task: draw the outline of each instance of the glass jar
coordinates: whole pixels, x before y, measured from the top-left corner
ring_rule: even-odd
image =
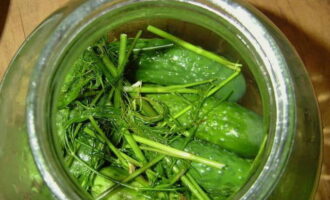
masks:
[[[250,179],[232,199],[279,199],[284,200],[312,198],[319,178],[322,141],[318,108],[310,81],[302,63],[295,51],[278,29],[257,10],[242,2],[231,0],[122,0],[93,0],[89,1],[76,1],[57,11],[42,23],[27,39],[14,58],[0,86],[0,169],[2,173],[0,181],[0,199],[48,199],[52,197],[60,199],[89,199],[86,195],[70,177],[64,168],[58,155],[54,141],[53,110],[58,88],[69,67],[77,56],[94,40],[108,31],[118,31],[118,27],[125,31],[134,31],[151,23],[197,41],[211,41],[214,36],[221,38],[222,47],[228,55],[240,58],[249,70],[261,95],[261,105],[268,133],[268,138],[265,150],[261,157],[261,162]],[[206,35],[200,30],[208,30],[211,35]]]

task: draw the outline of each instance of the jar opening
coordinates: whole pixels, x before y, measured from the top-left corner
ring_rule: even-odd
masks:
[[[39,64],[43,69],[35,72],[35,77],[42,73],[46,73],[50,76],[36,78],[31,89],[34,95],[30,95],[30,131],[38,135],[39,141],[35,141],[36,151],[43,149],[42,164],[47,166],[44,172],[54,181],[47,184],[59,198],[86,198],[86,196],[72,180],[63,167],[62,160],[59,155],[56,122],[54,115],[60,87],[63,82],[65,75],[78,57],[90,44],[108,32],[111,38],[117,38],[120,33],[124,32],[133,37],[138,30],[145,30],[147,25],[155,25],[190,42],[212,51],[221,53],[234,60],[240,61],[244,67],[243,72],[247,79],[247,95],[242,100],[242,104],[263,115],[265,128],[268,133],[268,137],[265,150],[260,156],[258,162],[249,181],[232,199],[249,198],[261,199],[269,195],[276,181],[271,173],[279,175],[283,169],[275,167],[286,161],[289,155],[289,150],[279,151],[284,146],[290,146],[292,138],[292,126],[293,118],[294,108],[292,104],[292,96],[287,96],[282,93],[287,90],[287,94],[291,95],[291,91],[285,83],[284,75],[281,79],[281,74],[276,74],[270,68],[274,66],[268,61],[272,59],[272,53],[262,52],[261,47],[256,38],[250,39],[251,33],[234,23],[239,23],[238,19],[232,18],[235,12],[230,13],[222,7],[222,3],[216,4],[209,3],[203,4],[190,1],[185,2],[173,1],[158,2],[154,1],[143,1],[137,2],[121,1],[102,3],[85,3],[79,7],[60,24],[43,55]],[[79,20],[73,24],[69,24],[70,20]],[[43,94],[45,98],[35,99]],[[265,190],[256,191],[264,186]],[[150,37],[147,33],[142,37]],[[279,84],[284,84],[279,87],[274,87]],[[284,142],[283,137],[289,141]],[[279,73],[286,73],[284,70]]]

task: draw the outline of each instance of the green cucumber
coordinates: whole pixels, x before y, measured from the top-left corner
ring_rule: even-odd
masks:
[[[195,134],[196,137],[218,145],[226,149],[245,157],[253,157],[257,155],[260,146],[264,137],[265,132],[263,128],[263,124],[261,116],[233,102],[225,102],[219,103],[218,99],[211,97],[204,102],[199,110],[198,119],[195,119],[194,115],[197,111],[194,112],[194,108],[190,110],[178,118],[178,120],[183,126],[190,127],[193,125],[198,125],[198,128]],[[171,116],[173,116],[191,104],[190,101],[194,102],[198,101],[198,95],[186,95],[182,97],[172,94],[151,94],[147,96],[157,101],[161,102],[167,106]],[[161,112],[163,111],[159,110],[157,111]],[[189,100],[184,100],[185,98]]]
[[[216,200],[220,200],[225,199],[235,192],[238,191],[247,180],[249,175],[249,171],[251,166],[251,161],[246,159],[241,158],[236,155],[221,148],[217,145],[212,144],[204,141],[195,140],[190,142],[186,145],[185,151],[189,152],[202,157],[219,162],[225,164],[225,167],[221,169],[213,168],[200,163],[192,162],[189,170],[188,171],[188,175],[191,175],[202,188],[209,194],[212,199]],[[175,141],[172,145],[176,147],[180,147],[184,143],[185,139],[180,139]],[[181,161],[177,161],[179,166]]]
[[[184,84],[213,79],[217,79],[216,84],[228,78],[234,71],[214,61],[183,48],[176,46],[160,51],[142,52],[137,61],[138,66],[135,77],[138,80],[145,82],[163,85],[175,85]],[[222,98],[230,96],[229,101],[237,101],[244,95],[246,88],[245,80],[242,74],[241,74],[232,80],[216,93],[214,97]]]

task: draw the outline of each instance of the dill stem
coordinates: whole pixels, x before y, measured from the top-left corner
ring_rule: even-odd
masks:
[[[136,166],[141,167],[143,167],[143,163],[140,162],[132,158],[126,154],[121,152],[122,156],[129,162]],[[156,175],[156,173],[150,169],[148,169],[146,170],[147,174],[147,175],[150,179],[150,176],[153,177],[157,176]]]
[[[124,166],[127,166],[128,163],[126,161],[121,155],[120,152],[111,142],[106,136],[102,129],[100,128],[95,120],[91,115],[89,118],[89,119],[92,125],[101,136],[111,150],[116,156]]]
[[[120,108],[122,104],[122,86],[121,81],[119,81],[117,87],[115,88],[114,95],[114,107],[116,108]]]
[[[210,97],[211,96],[227,84],[232,80],[239,75],[241,70],[239,69],[237,70],[226,79],[224,81],[220,82],[221,83],[209,91],[207,95],[206,96],[206,97]]]
[[[136,160],[124,153],[120,151],[119,152],[120,154],[127,162],[139,167],[143,167],[143,163],[140,162]],[[105,141],[101,136],[95,135],[95,133],[90,129],[86,127],[84,128],[84,132],[91,136],[99,139],[100,141],[105,142]],[[156,176],[156,173],[153,171],[149,169],[147,171],[148,174],[146,175],[152,176]],[[127,167],[127,165],[124,165],[124,167]]]
[[[183,176],[184,176],[184,175],[187,171],[188,169],[186,168],[184,168],[182,169],[175,173],[177,174],[171,178],[169,182],[169,185],[173,185],[174,184]]]
[[[166,156],[159,156],[157,157],[144,165],[144,166],[140,168],[131,174],[126,178],[122,181],[125,183],[128,182],[132,180],[136,177],[138,176],[147,170],[151,167],[153,166],[163,159]]]
[[[104,90],[100,90],[102,91],[99,91],[95,98],[93,99],[90,105],[94,106],[98,100],[99,100],[101,96],[104,92]]]
[[[197,94],[199,91],[195,89],[182,88],[178,88],[162,87],[125,87],[122,89],[126,92],[132,93],[184,93]]]
[[[189,171],[185,176],[187,177],[189,181],[198,192],[203,198],[203,199],[207,200],[211,200],[210,199],[208,196],[199,185],[195,180],[190,174]]]
[[[122,157],[129,162],[136,166],[141,167],[144,165],[140,162],[136,160],[124,153],[120,151],[121,152],[119,152]],[[94,131],[90,129],[87,127],[85,127],[84,130],[84,132],[91,136],[95,138],[98,138],[100,141],[105,142],[104,138],[98,135],[95,135]]]
[[[100,56],[103,62],[107,69],[113,77],[116,77],[118,74],[117,70],[114,64],[113,63],[105,53],[102,53]]]
[[[123,128],[122,130],[124,134],[124,136],[126,140],[132,149],[137,158],[143,163],[145,163],[147,161],[143,153],[139,147],[135,140],[132,136],[131,134],[127,129]]]
[[[137,43],[137,42],[141,36],[142,34],[142,30],[139,30],[136,35],[130,47],[129,48],[124,60],[123,65],[126,65],[130,56],[133,51],[133,50],[135,47]],[[123,71],[120,71],[121,74]]]
[[[119,76],[124,72],[125,66],[127,63],[129,58],[135,47],[138,40],[141,36],[142,35],[142,31],[140,29],[136,35],[131,45],[128,50],[127,49],[127,35],[125,34],[121,34],[120,37],[119,57],[118,58],[118,74]],[[127,54],[126,51],[126,49],[127,50]]]
[[[186,176],[182,176],[180,179],[199,200],[209,200],[209,198],[205,198],[203,194],[200,193],[200,192],[192,182],[191,184],[191,182]]]
[[[105,140],[101,137],[97,137],[99,136],[95,135],[94,131],[93,131],[87,127],[85,127],[84,130],[84,132],[93,137],[98,138],[103,142],[105,142]]]
[[[147,28],[147,30],[153,33],[166,39],[170,40],[179,45],[185,48],[198,54],[208,58],[217,62],[224,65],[226,67],[236,71],[242,65],[234,63],[228,60],[227,59],[216,54],[206,50],[200,47],[196,46],[181,39],[173,35],[166,32],[151,25],[150,24]]]
[[[120,151],[119,150],[120,155],[126,160],[130,163],[136,166],[140,167],[144,166],[142,165],[144,164],[136,160],[124,153]],[[90,129],[86,127],[84,128],[84,132],[91,136],[99,139],[100,141],[105,142],[105,141],[101,136],[95,135],[95,133]],[[149,169],[146,171],[153,176],[157,175],[156,174],[156,173]],[[123,167],[127,167],[126,165]]]
[[[129,162],[136,166],[141,167],[144,165],[140,162],[131,157],[126,154],[122,152],[119,153],[123,156],[121,157],[123,157]]]
[[[74,140],[78,133],[82,125],[82,123],[79,123],[76,127],[72,135],[71,134],[72,138],[70,139]],[[71,166],[73,161],[73,157],[71,155],[67,161],[67,166],[69,167]],[[77,153],[74,151],[78,151],[79,147],[73,151],[75,152],[73,153]]]
[[[186,175],[182,175],[180,178],[181,182],[186,185],[192,193],[194,195],[200,200],[210,200],[210,199],[207,195],[200,187],[198,184],[199,183],[194,182],[194,180],[191,176],[192,179],[188,178]],[[179,174],[180,172],[179,168],[175,165],[174,165],[172,169],[175,173]],[[171,163],[169,159],[167,158],[165,158],[165,161],[169,164]]]
[[[151,167],[153,166],[163,159],[166,156],[159,156],[157,157],[146,164],[145,165],[134,172],[121,181],[123,183],[127,183],[132,180],[134,179],[143,173]],[[114,185],[105,190],[102,194],[97,197],[96,199],[102,199],[109,195],[110,193],[119,187],[118,183],[117,185]]]
[[[238,69],[238,70],[231,74],[228,78],[224,80],[219,84],[213,88],[207,93],[206,97],[210,97],[211,96],[223,87],[232,80],[239,75],[240,71],[240,69]],[[173,118],[169,119],[172,121],[178,118],[193,108],[193,105],[189,105],[173,116]],[[163,127],[168,123],[166,122],[165,122],[161,124],[161,127]]]
[[[118,74],[120,75],[124,68],[125,64],[124,65],[126,55],[127,41],[127,35],[125,34],[121,34],[120,37],[119,55],[118,58],[118,72],[119,72]]]
[[[81,163],[91,171],[97,175],[101,177],[111,181],[117,184],[118,185],[119,185],[132,189],[137,189],[134,187],[129,185],[124,183],[125,182],[119,181],[109,176],[103,174],[87,164],[87,163],[74,154],[72,152],[71,154],[77,161]]]
[[[220,169],[224,168],[224,164],[208,159],[183,151],[177,149],[160,143],[150,140],[133,134],[133,138],[138,142],[152,147],[154,148],[149,148],[141,147],[141,149],[147,149],[145,150],[155,151],[159,153],[183,159],[189,160],[207,165],[208,166]]]
[[[122,104],[122,96],[123,78],[121,77],[125,67],[125,62],[127,43],[127,35],[125,34],[121,34],[120,37],[120,44],[119,48],[118,65],[117,74],[119,81],[118,79],[117,85],[115,89],[114,96],[114,107],[116,108],[120,108]]]
[[[180,179],[183,183],[184,184],[189,188],[193,195],[194,194],[198,199],[203,200],[210,200],[210,198],[208,196],[200,187],[195,181],[193,178],[191,179],[185,175],[182,175],[180,178]],[[173,171],[176,173],[179,173],[180,171],[178,167],[174,165],[173,167]],[[165,159],[168,164],[170,162],[169,159]]]
[[[146,87],[130,86],[126,86],[123,90],[130,93],[132,92],[143,93],[173,93],[171,92],[178,93],[193,93],[195,94],[199,92],[198,90],[194,89],[190,89],[187,87],[191,87],[200,85],[212,82],[216,80],[217,79],[210,79],[208,80],[200,81],[192,83],[185,84],[179,85],[164,86],[152,87]]]
[[[115,89],[116,88],[112,87],[109,92],[109,93],[106,98],[106,102],[105,100],[106,103],[110,102],[114,94],[115,90]]]
[[[133,52],[148,51],[156,50],[166,48],[172,47],[175,45],[172,43],[167,44],[161,45],[149,47],[139,48],[135,48],[134,47]]]
[[[176,85],[166,86],[169,88],[184,88],[196,86],[205,84],[213,82],[218,79],[210,79],[208,80],[199,81],[191,83],[189,83],[180,85]]]

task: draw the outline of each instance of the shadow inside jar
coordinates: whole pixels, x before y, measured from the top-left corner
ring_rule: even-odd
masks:
[[[10,0],[0,0],[0,39],[1,39],[4,27],[4,26],[6,22],[7,17],[10,3]]]

